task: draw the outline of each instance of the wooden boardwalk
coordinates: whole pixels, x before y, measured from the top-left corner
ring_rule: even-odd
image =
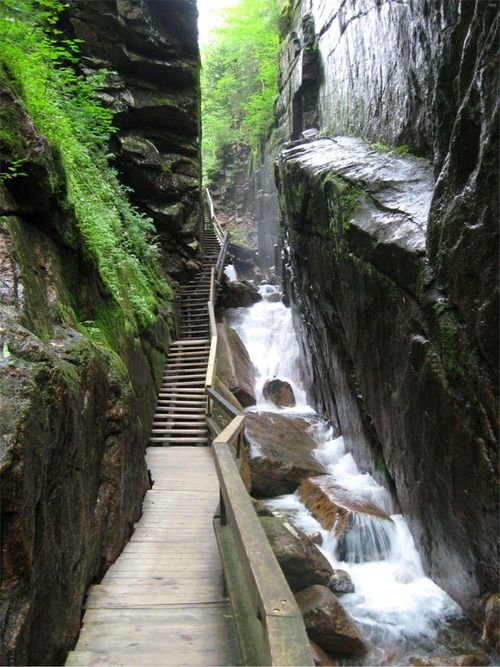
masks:
[[[151,435],[147,461],[154,483],[145,496],[142,515],[129,542],[99,585],[92,586],[88,593],[82,629],[75,650],[68,655],[67,665],[181,666],[242,665],[230,604],[224,593],[222,568],[212,522],[219,500],[219,487],[210,447],[209,441],[205,415],[205,383],[210,345],[208,308],[211,268],[215,262],[219,246],[213,232],[207,230],[206,252],[201,273],[181,290],[179,329],[180,339],[172,344],[166,366]]]
[[[130,541],[118,559],[105,576],[101,584],[90,588],[81,634],[75,650],[68,655],[67,665],[147,665],[179,666],[240,665],[241,661],[229,603],[223,592],[222,569],[211,521],[219,500],[219,490],[210,448],[195,446],[148,448],[147,459],[154,482],[153,488],[146,494],[143,514]]]

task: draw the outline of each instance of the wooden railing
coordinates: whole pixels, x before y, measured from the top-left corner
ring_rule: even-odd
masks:
[[[229,245],[230,237],[229,233],[226,231],[223,236],[221,247],[217,261],[215,267],[217,282],[221,281],[224,270],[226,255]]]
[[[210,221],[214,228],[215,233],[220,244],[222,245],[223,241],[224,233],[216,216],[214,208],[212,199],[208,188],[205,188],[206,198],[207,202]]]
[[[212,270],[208,310],[210,322],[211,345],[205,384],[207,399],[206,414],[211,433],[215,436],[212,443],[215,464],[220,486],[220,500],[219,511],[214,518],[214,528],[221,556],[227,588],[231,603],[243,659],[245,665],[262,665],[285,666],[314,664],[302,616],[255,512],[250,498],[240,476],[239,466],[245,416],[215,390],[218,342],[215,308],[217,282],[221,280],[229,238],[227,231],[224,235],[216,220],[210,193],[206,190],[212,223],[222,248],[216,266]],[[214,419],[214,408],[225,413],[231,421],[224,429]]]
[[[214,528],[222,560],[226,584],[231,603],[243,659],[244,665],[268,665],[285,666],[314,664],[302,616],[256,514],[250,498],[242,481],[234,455],[235,443],[239,442],[244,425],[245,415],[237,415],[212,443],[215,464],[220,486],[220,503],[219,512],[214,518]],[[212,399],[216,399],[216,392],[212,392]]]

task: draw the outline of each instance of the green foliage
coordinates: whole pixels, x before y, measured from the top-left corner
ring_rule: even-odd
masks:
[[[159,276],[156,263],[156,248],[150,243],[154,230],[152,222],[129,205],[126,189],[120,184],[115,171],[109,167],[106,145],[112,132],[112,112],[98,103],[97,92],[108,74],[105,70],[88,77],[78,74],[79,41],[64,39],[58,25],[64,4],[59,0],[3,0],[0,9],[0,83],[6,84],[6,76],[40,132],[47,138],[62,169],[62,184],[54,182],[53,188],[61,189],[65,207],[74,211],[88,258],[96,266],[113,302],[123,309],[135,329],[147,327],[154,318],[158,298],[170,297],[170,288]],[[19,174],[23,164],[22,144],[13,136],[8,124],[1,123],[0,142],[13,152],[13,161],[3,176],[4,180]]]
[[[225,15],[225,25],[214,32],[214,42],[204,49],[202,75],[203,158],[205,179],[218,169],[223,148],[231,144],[240,143],[256,149],[271,127],[273,120],[273,107],[276,93],[279,38],[278,34],[279,8],[278,0],[240,0],[238,4],[230,8]]]

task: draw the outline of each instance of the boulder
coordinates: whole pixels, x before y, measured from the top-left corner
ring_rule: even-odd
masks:
[[[287,381],[283,381],[275,377],[274,379],[266,381],[263,388],[263,394],[266,399],[267,400],[273,403],[278,407],[294,407],[296,404],[295,398],[292,387]]]
[[[299,591],[315,584],[327,585],[333,574],[333,570],[330,564],[313,543],[303,532],[293,527],[287,522],[282,521],[275,516],[259,516],[261,524],[292,591]]]
[[[311,652],[312,652],[314,664],[317,667],[334,667],[341,664],[341,663],[335,660],[329,655],[319,646],[314,642],[310,641]]]
[[[247,407],[256,403],[255,386],[255,370],[247,351],[237,332],[223,323],[217,323],[218,345],[217,375],[220,379],[235,396],[242,406]]]
[[[329,530],[336,524],[336,533],[340,534],[345,528],[347,521],[347,516],[352,512],[368,515],[391,521],[389,515],[373,502],[335,483],[331,476],[326,475],[307,479],[302,483],[299,490],[300,499],[314,516],[321,524],[324,529]]]
[[[245,425],[245,436],[250,447],[250,463],[253,493],[257,495],[270,497],[294,491],[303,480],[310,476],[325,473],[325,469],[316,459],[314,455],[316,443],[307,432],[309,425],[304,419],[287,417],[273,413],[262,412],[257,415],[248,414]]]
[[[390,526],[393,522],[389,515],[371,500],[342,487],[334,482],[330,476],[321,476],[305,480],[300,486],[299,495],[301,500],[326,530],[334,529],[337,538],[336,557],[341,561],[360,562],[385,559],[391,549]]]
[[[342,654],[359,656],[364,654],[367,648],[356,627],[354,622],[331,591],[326,586],[314,585],[296,594],[296,599],[303,616],[307,632],[310,638],[326,651],[336,654]]]
[[[226,282],[224,286],[223,304],[227,308],[249,307],[262,300],[262,298],[257,289],[250,282],[234,280],[235,281]]]
[[[345,571],[340,569],[333,570],[333,574],[329,581],[327,585],[330,590],[337,596],[355,592],[355,588],[351,578],[349,574]]]

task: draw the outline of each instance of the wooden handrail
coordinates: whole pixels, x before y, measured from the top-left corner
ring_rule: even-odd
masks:
[[[216,281],[221,281],[230,234],[223,232],[216,218],[210,192],[206,189],[210,218],[221,247],[216,266],[212,271],[208,309],[210,321],[211,344],[205,384],[207,399],[207,419],[212,422],[214,402],[234,419],[216,437],[212,444],[220,489],[220,513],[214,517],[214,527],[223,564],[225,577],[245,665],[264,665],[288,667],[294,665],[314,665],[302,616],[255,512],[232,453],[236,442],[236,456],[239,457],[241,439],[246,417],[214,389],[216,375],[218,340],[215,316]]]
[[[217,282],[220,283],[224,269],[225,261],[227,250],[229,246],[230,236],[227,230],[224,234],[218,258],[215,267]]]
[[[210,387],[206,387],[206,392],[214,402],[228,414],[232,417],[238,417],[243,415],[243,413],[235,407],[220,394],[217,391]]]
[[[219,480],[221,497],[220,514],[214,518],[214,526],[223,563],[226,582],[234,613],[236,626],[245,665],[314,665],[301,613],[262,528],[240,476],[230,446],[243,428],[244,416],[237,416],[217,437],[213,443],[214,459]]]
[[[210,221],[214,228],[215,233],[220,244],[222,244],[224,234],[220,224],[215,214],[215,212],[212,199],[208,188],[205,188],[206,196],[208,204],[209,210]]]

